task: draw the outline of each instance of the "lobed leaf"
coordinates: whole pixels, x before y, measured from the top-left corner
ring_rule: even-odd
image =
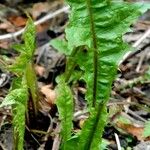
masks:
[[[5,98],[0,106],[1,107],[8,106],[9,105],[20,104],[24,105],[28,97],[28,93],[27,89],[22,88],[20,89],[15,89],[11,91],[10,92]]]
[[[28,21],[26,25],[25,31],[23,35],[23,38],[25,43],[23,44],[25,44],[26,52],[29,56],[30,57],[32,57],[34,53],[36,47],[35,46],[35,40],[36,30],[33,20],[29,17]]]
[[[24,139],[25,125],[25,120],[26,106],[21,104],[16,104],[13,109],[13,124],[14,132],[13,130],[14,134],[13,132],[14,136],[14,149],[17,150],[23,150],[24,143]]]
[[[33,105],[32,103],[32,107],[34,111],[35,115],[37,115],[38,111],[38,107],[37,109],[39,99],[39,95],[38,90],[37,81],[35,72],[33,68],[34,68],[32,63],[31,62],[27,62],[29,63],[26,65],[25,75],[27,88],[29,89],[31,96]]]
[[[61,122],[61,134],[63,141],[62,139],[63,143],[63,149],[65,149],[66,144],[67,140],[71,137],[71,131],[73,126],[72,122],[73,118],[73,98],[71,90],[65,82],[63,77],[62,76],[59,80],[58,85],[56,90],[57,94],[57,100],[56,102],[59,114],[59,118]]]
[[[93,150],[97,150],[101,142],[101,137],[106,121],[106,102],[108,101],[113,80],[114,80],[117,69],[118,63],[125,53],[129,50],[129,46],[122,41],[122,35],[129,31],[131,25],[139,15],[149,7],[150,9],[150,5],[143,5],[135,3],[129,3],[121,1],[111,0],[113,1],[107,0],[67,0],[71,7],[71,13],[69,19],[69,25],[66,30],[66,36],[68,43],[68,48],[72,49],[79,46],[87,46],[88,54],[81,56],[77,63],[81,66],[79,67],[84,70],[83,78],[87,84],[87,92],[86,97],[91,107],[94,93],[95,93],[96,97],[96,108],[91,110],[91,114],[85,125],[82,130],[80,137],[78,148],[80,150],[89,149]],[[86,59],[86,63],[83,63],[83,58]],[[101,109],[100,105],[104,105]],[[96,81],[94,84],[94,80]],[[93,58],[93,60],[90,59]]]
[[[13,44],[11,47],[17,51],[20,52],[25,53],[25,45],[23,44]]]
[[[33,22],[31,18],[30,17],[27,23],[25,31],[23,35],[24,44],[18,44],[13,46],[17,51],[21,53],[19,57],[17,57],[15,63],[9,67],[10,70],[20,75],[19,78],[15,79],[11,88],[11,90],[4,100],[0,106],[1,107],[9,105],[12,105],[13,115],[14,137],[14,149],[17,150],[23,150],[24,139],[25,123],[25,116],[27,109],[28,92],[28,88],[29,88],[31,95],[33,99],[34,106],[38,99],[36,94],[37,90],[36,79],[35,73],[34,73],[32,64],[34,51],[35,51],[35,27]],[[35,110],[37,113],[37,108]]]
[[[130,26],[134,21],[148,6],[145,7],[144,5],[127,3],[123,2],[114,1],[109,3],[105,0],[97,1],[91,1],[91,8],[92,16],[93,20],[90,20],[90,16],[89,12],[88,3],[89,0],[83,1],[84,0],[71,1],[73,0],[68,0],[68,2],[71,6],[71,11],[69,25],[66,30],[66,36],[70,48],[77,47],[81,45],[85,45],[89,47],[89,51],[93,51],[93,40],[92,33],[94,29],[96,39],[95,39],[97,47],[99,62],[98,60],[99,84],[100,82],[97,98],[98,101],[102,101],[102,96],[104,100],[108,100],[108,96],[105,97],[101,95],[103,88],[110,87],[111,84],[114,78],[118,63],[125,53],[129,50],[129,46],[125,43],[124,43],[122,39],[122,35],[128,31]],[[87,86],[92,88],[92,82],[91,78],[93,73],[93,68],[88,66],[94,66],[90,56],[86,59],[89,61],[88,64],[84,64],[79,61],[79,66],[84,65],[85,74],[87,72],[85,81],[87,81]],[[103,77],[106,75],[108,80],[104,80],[99,76]],[[110,88],[104,92],[109,94]],[[91,29],[91,24],[95,24],[94,25],[93,29]],[[80,57],[81,61],[84,56]],[[107,72],[103,73],[107,68]],[[89,95],[88,97],[90,97],[92,90]],[[107,81],[109,85],[105,84]],[[91,101],[91,98],[88,99]],[[90,54],[91,56],[94,54]],[[106,68],[102,70],[102,68]]]
[[[82,130],[81,133],[78,145],[78,150],[98,150],[102,141],[99,140],[102,140],[102,136],[101,138],[104,128],[104,127],[107,121],[106,122],[107,114],[106,108],[105,104],[98,104],[100,105],[93,109],[92,108],[91,113],[89,119],[85,122]]]
[[[27,63],[30,61],[32,61],[34,52],[36,47],[35,46],[35,26],[31,18],[30,17],[27,23],[25,31],[23,35],[24,44],[16,44],[12,46],[17,51],[21,53],[20,56],[17,57],[14,64],[13,64],[9,67],[10,71],[12,71],[16,73],[21,73],[21,74],[23,73],[25,68],[26,68]]]
[[[9,106],[7,105],[12,105],[13,115],[13,120],[14,136],[14,149],[17,150],[23,150],[24,140],[25,124],[25,116],[27,101],[28,97],[28,93],[27,88],[22,88],[20,89],[15,89],[11,91],[10,92],[5,98],[0,106],[0,107]]]
[[[70,54],[71,50],[68,49],[68,45],[66,41],[64,40],[58,39],[54,39],[50,41],[50,45],[51,45],[61,53],[68,55]]]

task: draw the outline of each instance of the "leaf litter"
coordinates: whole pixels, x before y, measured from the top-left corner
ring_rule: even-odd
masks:
[[[104,138],[109,142],[108,149],[115,149],[116,145],[114,134],[115,131],[119,136],[121,142],[121,146],[125,148],[127,147],[140,150],[138,142],[148,141],[150,140],[143,137],[143,134],[147,128],[144,128],[145,123],[140,117],[147,121],[149,118],[149,107],[150,103],[149,99],[150,85],[149,78],[140,78],[145,75],[149,68],[150,58],[149,51],[146,51],[149,48],[149,37],[147,37],[139,46],[134,54],[127,59],[120,65],[120,69],[118,72],[118,77],[114,84],[110,103],[119,107],[115,112],[113,116],[113,121],[105,128]],[[41,126],[38,131],[43,131],[47,132],[47,130],[50,124],[49,119],[47,116],[49,114],[52,116],[54,124],[53,128],[55,129],[56,124],[58,123],[57,112],[55,105],[55,93],[54,89],[56,84],[55,81],[56,76],[62,72],[63,72],[65,63],[65,57],[60,54],[55,50],[51,47],[48,46],[49,51],[42,50],[41,46],[35,55],[35,62],[38,58],[38,65],[42,65],[41,68],[38,66],[37,73],[39,75],[38,79],[39,85],[44,96],[45,101],[44,103],[44,99],[41,104],[46,106],[42,108],[42,112],[44,112],[44,117],[42,113],[40,114],[39,117],[39,126]],[[45,45],[47,44],[49,40],[64,34],[58,30],[67,21],[60,17],[58,23],[55,18],[50,29],[46,28],[43,29],[51,32],[46,35],[49,37],[41,39],[36,42],[45,47],[43,49],[47,49]],[[139,38],[147,29],[149,25],[149,20],[140,20],[137,24],[133,25],[134,33],[129,33],[125,35],[125,40],[132,44],[132,43],[136,42]],[[33,147],[37,144],[36,140],[38,140],[41,144],[45,143],[39,139],[44,136],[44,135],[35,131],[34,132],[28,131],[26,134],[26,149],[37,149]],[[80,101],[80,107],[76,106],[77,111],[80,111],[85,105],[84,97],[85,89],[84,83],[79,83],[75,88],[77,93],[74,98]],[[10,84],[11,80],[6,82],[1,74],[6,74],[6,72],[0,69],[0,79],[1,83],[0,96],[1,100],[3,99],[8,91]],[[5,124],[6,123],[11,123],[11,112],[5,112],[5,110],[0,111],[3,117],[5,114],[6,116],[4,123],[0,124],[2,128],[2,132],[5,133],[9,130]],[[6,49],[7,53],[3,53],[0,49],[0,55],[5,55],[13,60],[15,54],[13,50],[10,50],[10,48],[5,46],[3,49]],[[78,129],[82,127],[85,119],[89,115],[84,113],[80,115],[84,118],[84,119],[80,119],[79,122],[75,123]],[[44,146],[48,149],[52,146],[48,144],[52,142],[51,135],[47,140]],[[136,70],[141,56],[145,57],[144,58],[138,72]],[[15,21],[17,27],[23,26],[25,22],[23,21],[19,22]],[[42,15],[43,11],[39,12],[38,16],[34,14],[35,19],[41,15]],[[125,121],[123,123],[119,116],[123,116]],[[5,25],[6,32],[8,32],[9,26]],[[37,7],[35,3],[32,10],[32,11]],[[45,4],[41,3],[40,7],[44,7]],[[47,125],[40,124],[43,121],[47,124]],[[6,146],[7,144],[2,140],[1,142]],[[140,77],[138,82],[133,81]],[[147,142],[143,142],[146,146],[144,148],[148,145]],[[111,107],[108,107],[109,111],[111,111]],[[2,139],[4,139],[3,134],[1,134]],[[128,121],[133,122],[129,125]],[[41,117],[45,118],[45,122],[43,118],[43,120],[41,118]],[[124,130],[123,133],[120,129]],[[46,109],[47,107],[47,111],[43,111]],[[123,112],[123,115],[119,112]],[[145,50],[147,53],[144,54]],[[135,121],[135,124],[132,123]],[[117,122],[114,120],[118,120]]]

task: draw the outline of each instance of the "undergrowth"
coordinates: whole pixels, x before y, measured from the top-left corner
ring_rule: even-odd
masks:
[[[30,122],[29,109],[28,104],[30,103],[31,104],[34,118],[36,118],[38,111],[38,93],[36,77],[33,67],[33,57],[35,50],[35,27],[31,18],[30,17],[27,23],[25,31],[23,35],[24,44],[17,44],[12,46],[15,50],[19,52],[20,54],[16,59],[16,61],[12,65],[8,67],[8,70],[15,74],[17,77],[13,80],[11,88],[8,94],[5,98],[3,102],[0,106],[1,107],[9,105],[12,105],[13,121],[13,137],[14,141],[13,148],[15,150],[23,150],[24,140],[25,125],[27,122],[28,126]]]
[[[104,128],[107,123],[107,109],[106,105],[109,99],[112,82],[114,81],[119,61],[121,60],[123,56],[130,48],[127,44],[123,42],[122,37],[128,31],[130,26],[141,13],[145,12],[150,5],[144,5],[137,3],[129,3],[121,1],[109,0],[67,0],[67,2],[71,8],[71,12],[69,18],[69,24],[65,30],[66,36],[66,40],[57,40],[51,41],[51,44],[61,52],[65,54],[67,58],[65,73],[57,77],[57,88],[56,86],[57,97],[56,104],[58,109],[60,122],[61,122],[61,130],[60,135],[62,139],[61,148],[59,149],[70,150],[101,150],[102,136]],[[4,100],[1,106],[12,105],[13,114],[14,136],[14,150],[22,150],[24,138],[25,124],[30,122],[30,116],[28,104],[31,103],[35,119],[38,112],[38,92],[36,78],[33,67],[33,57],[35,49],[35,27],[30,17],[23,36],[24,44],[15,45],[14,47],[20,54],[15,63],[9,67],[9,70],[16,74],[17,76],[13,83],[9,93]],[[87,92],[86,91],[87,109],[90,117],[86,120],[80,133],[73,134],[73,116],[75,107],[74,103],[72,87],[79,81],[85,81]],[[80,68],[77,71],[76,67]]]

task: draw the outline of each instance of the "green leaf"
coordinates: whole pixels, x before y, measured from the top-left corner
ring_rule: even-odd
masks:
[[[75,135],[69,139],[66,143],[65,149],[68,150],[76,150],[77,147],[76,147],[79,141],[79,136],[77,135]]]
[[[146,137],[150,136],[150,121],[147,121],[145,124],[143,135],[145,137]]]
[[[145,9],[145,5],[127,3],[123,2],[109,2],[105,0],[98,1],[98,0],[94,1],[86,0],[85,1],[81,0],[74,1],[68,0],[68,2],[71,6],[71,12],[70,16],[69,25],[66,30],[66,37],[70,48],[77,47],[81,45],[85,45],[89,47],[89,52],[91,53],[88,57],[86,63],[82,63],[82,59],[84,56],[80,57],[79,65],[85,70],[85,81],[87,82],[88,90],[92,90],[87,92],[87,96],[89,101],[93,100],[92,99],[91,95],[93,87],[93,80],[90,79],[93,78],[94,66],[93,61],[91,59],[93,56],[92,52],[93,48],[93,31],[94,33],[97,50],[98,60],[98,65],[97,71],[99,76],[98,77],[97,92],[96,90],[97,96],[97,101],[103,101],[107,100],[110,92],[110,87],[114,79],[117,68],[118,63],[125,53],[129,50],[129,46],[122,41],[122,35],[128,31],[130,26],[134,21]],[[92,6],[88,6],[90,1],[91,5]],[[92,65],[93,67],[88,67]],[[92,16],[92,19],[89,17]],[[104,95],[102,95],[104,91]]]
[[[75,135],[68,140],[66,144],[66,150],[77,150],[77,145],[79,141],[79,135],[75,134],[77,135]],[[107,150],[107,146],[109,145],[109,142],[104,139],[102,139],[102,141],[101,146],[100,144],[98,150]]]
[[[101,138],[104,128],[104,127],[107,121],[106,119],[107,117],[106,105],[104,104],[100,104],[100,105],[93,109],[92,107],[91,113],[89,119],[85,122],[82,130],[81,133],[78,146],[78,150],[98,150],[102,141],[101,142],[102,138],[102,136]]]
[[[16,77],[14,78],[13,78],[10,90],[11,91],[15,89],[19,89],[22,83],[22,78],[20,77]]]
[[[113,0],[99,0],[67,0],[71,7],[71,13],[69,19],[69,25],[66,30],[66,37],[68,44],[69,49],[73,49],[79,46],[84,46],[88,47],[86,55],[82,55],[78,54],[79,58],[78,63],[81,69],[84,71],[83,78],[87,84],[87,92],[86,96],[90,106],[96,106],[95,110],[91,109],[91,114],[85,125],[82,130],[79,142],[78,150],[97,150],[101,142],[101,138],[105,123],[106,115],[106,103],[109,99],[111,89],[111,85],[115,77],[117,69],[118,63],[122,58],[125,53],[129,50],[129,45],[123,42],[122,35],[126,33],[130,29],[130,25],[137,19],[139,15],[149,7],[150,9],[150,5],[147,6],[135,3],[130,3]],[[100,108],[100,105],[104,105],[103,108]],[[87,60],[83,61],[82,59]],[[95,100],[96,102],[92,101]]]
[[[73,125],[72,121],[73,119],[73,98],[71,90],[65,82],[63,77],[60,77],[56,91],[57,95],[57,99],[56,102],[59,114],[59,118],[61,122],[61,134],[63,141],[62,139],[63,143],[63,149],[67,150],[65,149],[67,148],[65,148],[67,140],[71,137],[71,133]]]
[[[34,112],[36,116],[38,112],[38,108],[37,108],[39,100],[39,96],[37,82],[36,75],[34,69],[34,68],[31,62],[28,62],[28,65],[27,63],[25,73],[26,83],[28,88],[31,95],[33,106],[32,104],[32,108],[34,111]]]
[[[12,105],[13,115],[14,136],[14,148],[12,149],[19,150],[23,150],[24,139],[25,123],[25,114],[27,114],[27,120],[29,119],[28,116],[27,104],[28,96],[29,98],[28,92],[28,88],[32,97],[34,105],[34,110],[38,99],[37,93],[37,89],[35,72],[34,72],[32,64],[33,60],[33,56],[35,49],[35,27],[33,22],[31,18],[30,17],[27,23],[25,31],[23,35],[24,44],[20,44],[12,46],[21,54],[16,58],[16,59],[15,63],[10,66],[9,69],[18,75],[19,75],[19,78],[15,79],[11,88],[11,90],[4,100],[0,106],[1,107],[9,105]],[[36,107],[36,111],[37,113],[37,109]]]
[[[26,65],[29,60],[29,59],[26,54],[20,54],[20,56],[16,58],[15,62],[13,63],[15,64],[10,65],[8,69],[13,72],[21,74],[25,73],[24,72],[25,67],[26,69]]]
[[[25,53],[25,45],[23,44],[13,44],[11,47],[17,51],[20,52]]]
[[[57,50],[61,53],[68,55],[70,55],[71,51],[71,48],[69,51],[68,46],[68,45],[66,41],[64,40],[58,39],[54,39],[50,41],[50,45],[51,45]]]
[[[28,97],[28,93],[27,89],[23,88],[19,89],[15,89],[9,92],[9,93],[5,98],[0,106],[1,107],[7,106],[10,105],[19,104],[23,104],[24,105]]]
[[[95,30],[97,46],[99,51],[99,54],[102,60],[105,60],[116,63],[120,61],[120,60],[127,50],[128,46],[127,45],[123,43],[122,36],[125,33],[129,30],[129,26],[133,23],[145,8],[145,5],[143,5],[121,2],[111,2],[111,4],[107,4],[107,0],[103,0],[99,1],[97,0],[91,2],[91,9],[93,18],[92,22],[94,23],[94,30]],[[68,41],[70,47],[76,47],[82,45],[87,45],[91,49],[92,45],[91,22],[88,7],[88,1],[90,0],[79,0],[75,1],[69,0],[68,1],[71,6],[71,10],[69,25],[66,30],[66,37]],[[147,5],[146,3],[146,7],[148,7]]]
[[[7,105],[12,105],[13,115],[13,119],[14,135],[14,145],[13,145],[15,150],[23,150],[24,139],[25,123],[25,113],[27,104],[28,94],[27,88],[23,88],[19,89],[15,89],[11,91],[10,92],[5,98],[1,105],[0,106],[0,107],[9,106]]]
[[[99,150],[108,150],[107,146],[110,144],[107,140],[103,139],[102,138],[102,142],[99,147]]]
[[[29,17],[28,21],[26,25],[25,31],[23,35],[23,37],[25,44],[24,42],[25,46],[26,52],[29,56],[30,57],[32,57],[34,53],[36,47],[34,46],[36,46],[35,41],[36,30],[33,20]]]
[[[25,31],[23,35],[24,44],[16,44],[12,46],[12,47],[17,50],[16,51],[20,52],[20,55],[16,58],[15,63],[10,66],[9,69],[10,71],[21,74],[23,73],[25,68],[28,63],[28,62],[33,60],[33,55],[35,51],[35,26],[31,18],[29,18],[29,19],[26,26]]]
[[[14,134],[13,132],[14,136],[14,145],[13,145],[15,150],[23,150],[24,140],[25,124],[25,118],[26,106],[21,104],[16,104],[13,109],[13,122],[14,132],[13,130]]]

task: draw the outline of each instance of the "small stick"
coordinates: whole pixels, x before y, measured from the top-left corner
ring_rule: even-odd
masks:
[[[53,128],[53,120],[51,116],[49,114],[48,117],[50,118],[50,122],[49,129],[48,127],[47,133],[44,138],[44,143],[41,145],[40,146],[38,149],[39,150],[45,150],[45,145],[48,140],[49,136],[49,133],[52,132]]]
[[[69,6],[64,6],[63,8],[59,9],[52,13],[51,12],[47,14],[47,15],[40,19],[34,22],[35,25],[38,25],[50,19],[51,19],[64,12],[68,12],[69,8]],[[0,35],[0,40],[10,39],[15,38],[20,35],[25,31],[25,28],[22,29],[18,31],[13,33],[9,33],[4,35]]]
[[[2,150],[7,150],[4,145],[0,142],[0,146]]]
[[[150,29],[148,29],[139,40],[136,41],[133,45],[133,47],[138,47],[150,34]]]
[[[60,124],[57,124],[56,131],[56,135],[53,143],[52,150],[59,150],[60,145],[61,141],[61,138],[59,134],[58,134],[60,131]]]
[[[137,118],[141,121],[144,122],[146,122],[146,120],[142,117],[132,111],[133,110],[128,109],[128,113]]]
[[[138,72],[139,73],[143,62],[145,58],[149,51],[149,47],[148,49],[144,51],[140,58],[140,59],[136,68],[136,72]]]
[[[150,29],[146,30],[144,34],[142,34],[144,35],[140,37],[142,38],[138,38],[140,39],[136,41],[132,46],[132,47],[136,48],[147,38],[150,34]],[[123,58],[119,63],[119,65],[123,63],[130,55],[133,55],[131,54],[135,52],[130,51],[128,52],[127,52]]]
[[[118,133],[114,133],[115,137],[118,150],[121,150],[121,146],[119,138],[117,134]]]

